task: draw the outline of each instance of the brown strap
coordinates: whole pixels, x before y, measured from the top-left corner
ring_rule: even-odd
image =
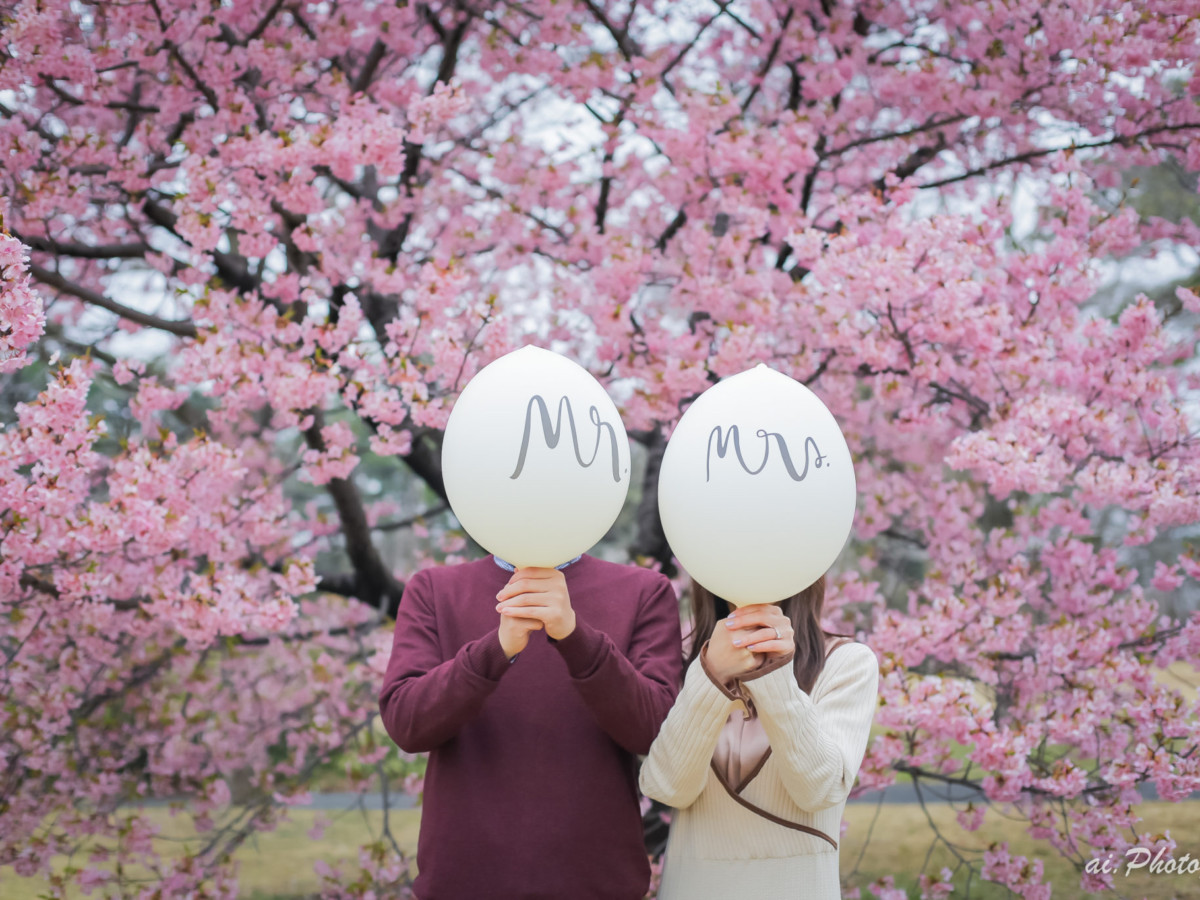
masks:
[[[731,788],[718,770],[714,761],[710,764],[719,781],[731,797],[742,806],[760,816],[774,823],[787,828],[811,834],[828,842],[836,850],[839,846],[834,839],[817,829],[798,823],[791,822],[773,814],[761,808],[747,800]]]
[[[759,773],[770,757],[772,753],[772,748],[768,745],[767,750],[750,772],[745,776],[737,787],[735,793],[740,794]]]

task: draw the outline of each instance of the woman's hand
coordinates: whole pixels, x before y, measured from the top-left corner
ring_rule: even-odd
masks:
[[[770,657],[786,656],[795,651],[794,634],[791,622],[777,604],[755,604],[741,607],[733,611],[723,622],[723,626],[730,633],[733,646],[746,648],[754,653]],[[718,630],[722,629],[722,623],[718,623]]]
[[[727,686],[758,667],[760,660],[756,655],[744,646],[735,645],[738,634],[725,625],[731,620],[725,619],[717,622],[705,652],[705,665],[711,676]]]

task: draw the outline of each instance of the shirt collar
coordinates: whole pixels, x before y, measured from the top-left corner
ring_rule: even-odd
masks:
[[[515,572],[516,567],[512,564],[502,559],[493,553],[493,558],[496,565],[505,570],[511,572]],[[566,562],[555,567],[556,569],[561,570],[569,566],[578,561],[582,558],[582,554]]]

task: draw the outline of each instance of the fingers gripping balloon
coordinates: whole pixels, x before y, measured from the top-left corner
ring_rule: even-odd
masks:
[[[604,535],[618,516],[628,491],[630,467],[628,439],[616,408],[602,386],[581,366],[554,352],[529,346],[500,357],[477,373],[460,394],[446,425],[442,451],[442,466],[448,501],[464,529],[485,549],[518,566],[557,566],[588,550]]]
[[[707,390],[685,411],[667,445],[659,475],[659,504],[664,533],[680,564],[704,587],[738,606],[779,601],[806,588],[824,573],[839,555],[850,533],[856,502],[856,487],[849,448],[833,416],[816,395],[800,383],[762,364],[751,370],[729,377]]]

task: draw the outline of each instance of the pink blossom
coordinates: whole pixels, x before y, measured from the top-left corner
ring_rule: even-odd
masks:
[[[26,248],[9,234],[0,231],[0,373],[15,371],[28,363],[24,352],[44,333],[45,317],[40,299],[31,287],[27,271],[28,254]]]
[[[1160,591],[1171,592],[1179,588],[1183,583],[1184,577],[1178,565],[1168,566],[1159,560],[1155,565],[1151,586]]]
[[[880,661],[879,709],[856,787],[883,789],[905,771],[970,790],[953,826],[977,831],[991,801],[1026,821],[1038,855],[1123,852],[1137,831],[1141,784],[1179,800],[1200,785],[1196,704],[1155,671],[1200,657],[1200,620],[1179,611],[1200,577],[1188,536],[1200,516],[1194,284],[1156,300],[1113,287],[1110,270],[1200,244],[1196,222],[1145,215],[1122,172],[1200,167],[1196,109],[1200,25],[1168,0],[1146,0],[1129,16],[1081,4],[834,4],[814,17],[748,1],[728,8],[533,1],[517,4],[83,4],[44,0],[12,6],[4,26],[0,283],[0,391],[19,402],[0,412],[0,670],[5,707],[0,864],[32,876],[84,843],[110,854],[70,876],[75,885],[135,896],[237,897],[228,831],[232,785],[255,799],[249,830],[278,828],[323,759],[339,758],[356,790],[376,790],[388,747],[365,729],[391,643],[379,616],[417,566],[463,561],[473,551],[442,513],[435,447],[456,398],[481,367],[525,342],[554,347],[585,365],[611,390],[641,457],[651,460],[690,402],[716,379],[764,362],[809,385],[834,414],[853,452],[858,493],[853,538],[830,578],[823,625],[866,642]],[[410,863],[383,841],[319,877],[327,898],[403,897]],[[183,797],[212,853],[186,857],[125,799]],[[1045,896],[1039,864],[995,847],[972,871],[1025,896]],[[101,882],[100,868],[159,873],[154,884]],[[410,760],[400,789],[420,793],[421,768]],[[919,882],[927,897],[947,892],[945,872]],[[670,547],[639,561],[670,572]],[[867,893],[896,896],[894,878]]]

